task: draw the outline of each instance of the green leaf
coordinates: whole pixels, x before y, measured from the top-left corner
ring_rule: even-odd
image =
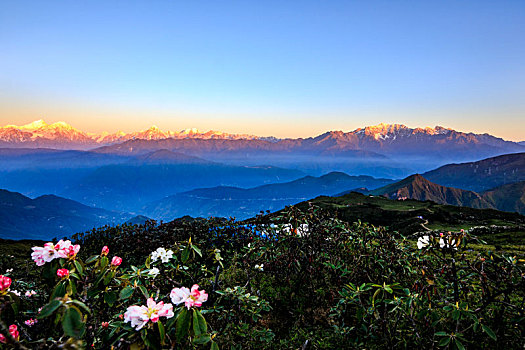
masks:
[[[74,272],[70,272],[69,276],[70,274],[70,278],[71,277],[76,279],[79,280],[81,279],[79,275],[78,274]]]
[[[161,323],[163,322],[158,321],[157,323],[159,331],[161,344],[164,344],[165,338],[165,329],[163,324]]]
[[[372,300],[372,306],[376,305],[375,304],[375,300],[377,296],[381,291],[381,289],[377,289],[373,295]]]
[[[52,300],[56,298],[62,297],[65,295],[66,291],[66,285],[67,281],[60,281],[54,289],[50,298]]]
[[[451,340],[451,338],[449,337],[445,337],[444,339],[443,337],[439,343],[439,346],[445,346],[449,344]]]
[[[187,247],[182,251],[181,258],[182,263],[184,263],[188,260],[189,256],[189,254],[190,252],[188,247]]]
[[[149,255],[145,262],[145,266],[149,269],[151,268],[151,255]]]
[[[11,308],[12,308],[14,313],[16,314],[14,315],[17,315],[19,311],[19,302],[15,302],[11,303]]]
[[[453,320],[457,321],[460,317],[461,314],[459,310],[456,310],[452,312],[452,316]]]
[[[210,335],[206,334],[202,334],[198,336],[197,336],[193,339],[193,343],[196,344],[205,344],[210,341],[211,341],[211,339]]]
[[[188,336],[188,333],[190,325],[190,315],[187,309],[183,308],[181,312],[179,314],[177,318],[176,325],[176,338],[178,342],[182,342],[182,339]]]
[[[391,289],[389,286],[386,286],[384,287],[385,291],[386,291],[391,294],[393,293],[392,287]]]
[[[139,285],[138,287],[146,299],[148,299],[150,297],[147,290],[144,285]]]
[[[91,311],[87,305],[82,302],[78,300],[72,300],[71,302],[78,306],[82,309],[87,313],[91,313]]]
[[[127,299],[132,296],[133,292],[134,292],[134,288],[130,286],[126,286],[120,291],[119,298],[122,300]]]
[[[85,330],[85,325],[82,321],[82,316],[78,309],[74,307],[68,307],[64,313],[62,321],[62,325],[64,332],[67,336],[73,337],[77,339],[81,337]]]
[[[74,260],[74,262],[75,268],[78,273],[80,276],[83,275],[83,268],[81,264],[76,260]]]
[[[97,260],[99,256],[100,255],[95,255],[90,257],[84,262],[87,264],[89,264]]]
[[[101,259],[101,263],[100,265],[102,269],[103,269],[108,265],[109,261],[107,257],[108,256],[102,256]]]
[[[191,245],[191,248],[201,257],[202,257],[202,253],[200,249],[194,245]]]
[[[109,271],[105,270],[101,273],[100,273],[96,280],[94,284],[95,286],[99,284],[104,278],[106,274]]]
[[[483,324],[481,324],[481,326],[484,331],[488,336],[494,340],[497,340],[497,338],[495,334],[491,328]]]
[[[192,316],[193,322],[193,330],[195,335],[198,336],[202,334],[206,334],[207,332],[207,325],[205,320],[202,314],[197,310],[193,309],[193,318]]]
[[[448,334],[446,332],[442,331],[438,332],[437,332],[433,335],[438,336],[448,336]]]
[[[219,350],[219,347],[217,343],[212,341],[211,345],[210,350]]]
[[[115,292],[106,292],[104,295],[104,299],[105,301],[110,307],[113,306],[113,305],[117,299],[117,296]]]
[[[72,279],[70,279],[68,280],[69,288],[68,287],[67,291],[69,295],[73,295],[76,294],[77,291],[75,283]]]
[[[455,339],[455,344],[458,349],[459,350],[465,350],[465,349],[462,343],[457,339]]]
[[[111,281],[115,274],[115,272],[113,271],[109,271],[111,272],[107,273],[104,279],[103,283],[107,286]]]

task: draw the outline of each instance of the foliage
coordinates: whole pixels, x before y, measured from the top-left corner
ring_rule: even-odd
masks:
[[[523,256],[510,256],[503,250],[493,251],[468,231],[432,233],[425,237],[406,237],[397,232],[359,222],[351,223],[337,220],[331,212],[312,206],[301,212],[293,206],[279,216],[260,216],[248,222],[219,219],[181,219],[167,223],[149,222],[141,226],[128,225],[101,229],[75,236],[73,243],[81,245],[77,256],[55,259],[35,269],[38,275],[28,275],[15,269],[8,274],[14,278],[10,289],[2,295],[1,332],[6,333],[7,325],[16,324],[20,332],[19,341],[9,339],[7,345],[19,344],[31,348],[51,348],[60,346],[106,348],[110,345],[120,348],[225,348],[229,349],[292,348],[490,348],[521,349],[525,333],[525,270]],[[106,244],[111,254],[122,258],[122,264],[117,265],[100,249]],[[147,309],[147,321],[131,316]],[[57,269],[67,269],[69,274],[60,278],[56,275]],[[26,298],[23,292],[32,289],[38,294]],[[23,322],[38,318],[37,324],[29,326]],[[187,299],[192,291],[198,291],[193,300]],[[20,297],[13,293],[14,289],[23,290]],[[2,273],[8,265],[1,264]],[[198,283],[198,288],[186,288]]]

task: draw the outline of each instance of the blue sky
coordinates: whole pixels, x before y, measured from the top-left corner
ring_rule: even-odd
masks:
[[[64,120],[79,128],[94,132],[143,129],[154,123],[164,129],[177,130],[192,127],[284,137],[312,136],[328,130],[349,130],[382,122],[421,126],[443,125],[465,131],[486,132],[508,139],[525,140],[525,1],[519,1],[258,1],[82,1],[1,1],[0,10],[0,124],[23,123],[42,118],[49,122]]]

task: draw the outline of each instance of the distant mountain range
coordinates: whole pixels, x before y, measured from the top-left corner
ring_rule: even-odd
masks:
[[[384,157],[390,155],[418,155],[430,153],[444,157],[449,157],[451,152],[470,157],[484,154],[517,152],[525,150],[522,145],[486,134],[477,134],[460,132],[438,126],[434,128],[409,128],[403,125],[397,124],[389,125],[382,124],[375,126],[360,128],[350,132],[331,131],[318,136],[304,139],[285,139],[269,142],[259,138],[245,139],[222,139],[168,138],[152,140],[146,140],[137,138],[120,144],[100,148],[98,152],[118,154],[143,153],[158,149],[186,151],[183,153],[201,155],[209,152],[230,153],[256,153],[291,152],[299,154],[331,156],[346,156]]]
[[[11,239],[51,239],[55,237],[60,238],[78,232],[82,232],[106,225],[120,224],[132,219],[132,215],[114,212],[102,209],[89,207],[71,200],[52,195],[47,195],[32,199],[15,192],[0,190],[0,237]]]
[[[394,181],[389,179],[378,179],[367,176],[351,176],[338,172],[334,172],[318,177],[307,176],[290,182],[271,184],[246,189],[235,187],[222,186],[210,188],[203,188],[177,194],[149,204],[142,211],[151,218],[163,220],[169,220],[186,215],[197,217],[235,217],[239,219],[245,219],[256,215],[261,211],[275,211],[296,203],[322,195],[333,195],[345,189],[352,189],[360,187],[376,188]]]
[[[390,199],[399,200],[413,199],[421,201],[431,201],[441,204],[445,204],[483,209],[495,209],[503,211],[514,211],[525,215],[525,181],[500,186],[485,192],[477,193],[472,191],[449,187],[442,186],[429,181],[419,174],[408,177],[400,181],[368,192],[368,194],[382,196]]]
[[[315,137],[291,139],[281,139],[242,134],[231,134],[214,131],[202,132],[195,129],[189,129],[178,132],[163,131],[153,125],[149,130],[127,133],[122,132],[95,134],[83,132],[63,122],[48,125],[42,119],[23,126],[9,125],[0,128],[0,147],[23,148],[88,149],[98,148],[95,152],[120,156],[145,154],[164,149],[214,161],[240,165],[270,164],[281,167],[291,167],[314,174],[325,173],[331,171],[343,171],[348,173],[387,177],[401,177],[416,171],[425,171],[447,163],[458,161],[470,161],[498,155],[525,151],[525,146],[486,134],[466,133],[438,126],[434,128],[412,128],[399,124],[382,124],[360,128],[349,132],[337,131],[330,131]]]

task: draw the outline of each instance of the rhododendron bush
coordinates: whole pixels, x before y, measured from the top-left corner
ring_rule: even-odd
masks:
[[[25,337],[20,339],[16,323],[9,327],[10,336],[1,334],[0,341],[8,346],[24,346],[45,348],[64,345],[80,347],[107,348],[109,343],[118,348],[130,347],[172,348],[176,346],[205,346],[216,348],[215,334],[209,333],[207,323],[200,310],[209,295],[195,283],[191,289],[174,287],[188,276],[184,264],[197,263],[193,260],[197,255],[184,254],[180,261],[170,249],[169,259],[162,258],[159,262],[177,261],[183,264],[169,264],[158,268],[151,266],[151,256],[144,256],[145,263],[141,267],[132,266],[128,269],[123,268],[123,259],[116,255],[108,259],[110,251],[107,246],[102,247],[100,254],[81,260],[78,256],[82,246],[67,240],[61,240],[56,243],[50,242],[32,248],[31,257],[36,267],[41,269],[44,286],[53,286],[49,291],[42,290],[41,307],[36,310],[18,310],[26,303],[10,290],[12,279],[6,276],[0,276],[0,290],[3,300],[3,310],[10,304],[15,317],[21,314],[34,317],[23,321]],[[190,242],[185,242],[187,248],[202,255],[199,249]],[[32,289],[23,295],[28,299],[40,294]],[[160,274],[166,283],[155,283],[153,278]],[[184,244],[174,247],[179,251],[184,252]],[[47,336],[40,339],[35,338],[43,333]],[[170,298],[176,306],[169,302]]]
[[[153,222],[138,226],[107,227],[66,239],[33,245],[24,256],[25,264],[0,263],[0,347],[53,348],[138,349],[205,348],[248,349],[271,348],[285,349],[358,348],[523,348],[525,332],[525,273],[523,257],[490,250],[468,231],[427,233],[408,238],[384,228],[340,221],[334,215],[313,207],[305,214],[293,208],[278,216],[258,217],[248,222],[216,219],[178,220],[160,225]]]

